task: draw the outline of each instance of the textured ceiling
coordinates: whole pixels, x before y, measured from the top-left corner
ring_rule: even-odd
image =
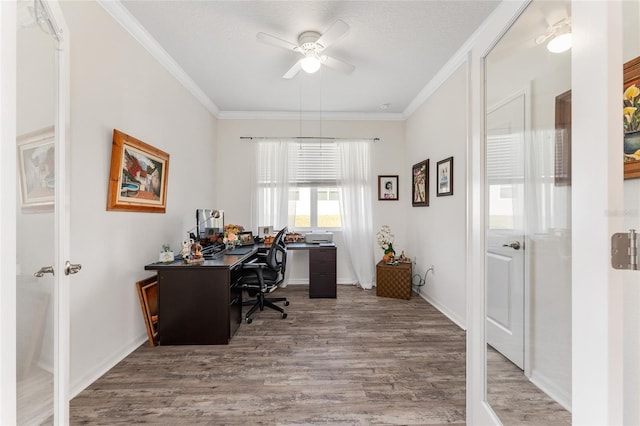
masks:
[[[418,94],[472,34],[500,1],[189,1],[158,1],[120,0],[124,7],[186,73],[222,113],[267,113],[312,111],[366,115],[403,114]],[[339,18],[350,26],[350,32],[328,48],[325,53],[354,65],[356,70],[347,75],[323,66],[318,73],[311,75],[302,72],[289,81],[281,76],[300,58],[299,54],[258,42],[255,34],[263,32],[297,44],[299,33],[311,30],[322,33]],[[387,103],[388,109],[380,108]]]

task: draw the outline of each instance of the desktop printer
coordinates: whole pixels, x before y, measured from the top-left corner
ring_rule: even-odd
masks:
[[[315,243],[317,244],[322,243],[329,243],[333,241],[333,233],[329,232],[321,232],[315,233],[311,232],[305,234],[305,243]]]

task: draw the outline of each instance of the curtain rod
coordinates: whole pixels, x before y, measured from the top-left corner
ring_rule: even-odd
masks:
[[[309,137],[311,136],[304,137],[300,136],[294,137],[253,137],[241,136],[240,139],[251,140],[277,139],[289,139],[304,140],[311,139],[318,140],[316,139],[325,140],[350,140],[354,139],[371,140],[374,142],[381,140],[377,137],[371,138],[348,138],[326,137]]]

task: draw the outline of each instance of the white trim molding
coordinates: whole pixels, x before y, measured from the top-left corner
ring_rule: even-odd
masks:
[[[220,112],[218,107],[201,89],[179,65],[143,27],[119,1],[100,0],[96,0],[98,4],[104,8],[122,27],[126,30],[172,75],[212,114],[217,118]]]

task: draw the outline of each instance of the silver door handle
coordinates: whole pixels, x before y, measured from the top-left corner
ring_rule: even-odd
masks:
[[[81,264],[73,264],[71,263],[67,260],[65,263],[65,275],[75,274],[79,272],[82,268]]]
[[[516,241],[513,242],[508,244],[503,244],[503,247],[510,247],[516,250],[518,250],[522,247],[521,246],[520,242]]]
[[[53,275],[54,275],[54,270],[53,266],[44,266],[34,273],[34,276],[39,278],[45,276],[43,275],[49,273]]]

